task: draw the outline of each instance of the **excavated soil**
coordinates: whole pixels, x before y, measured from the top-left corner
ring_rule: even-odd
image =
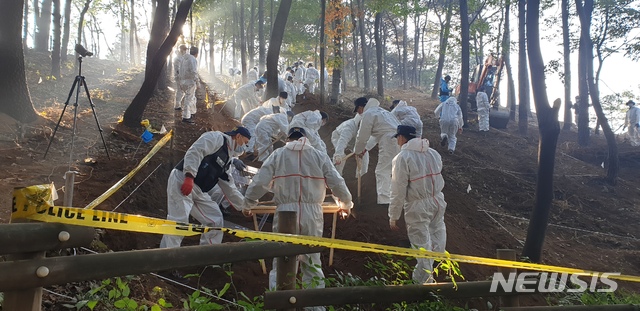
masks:
[[[15,121],[2,114],[0,130],[1,169],[4,177],[0,179],[1,202],[0,223],[8,222],[12,187],[54,182],[62,198],[63,175],[69,169],[77,171],[74,206],[84,206],[129,172],[154,145],[139,142],[143,128],[130,129],[116,123],[139,88],[144,75],[140,69],[118,68],[116,64],[97,60],[89,66],[85,60],[85,72],[111,157],[107,159],[89,104],[81,100],[78,117],[78,132],[71,150],[72,105],[67,110],[45,161],[43,155],[60,113],[74,75],[72,71],[57,81],[39,81],[39,77],[30,70],[29,84],[34,104],[44,118],[19,130]],[[421,90],[389,90],[381,105],[388,106],[393,99],[411,100],[423,117],[425,136],[442,155],[444,164],[447,237],[447,250],[452,253],[495,258],[496,249],[509,248],[521,253],[535,197],[538,134],[535,121],[530,123],[528,137],[517,135],[517,125],[511,122],[506,130],[493,129],[482,134],[474,123],[460,135],[455,155],[449,155],[439,144],[439,127],[432,112],[438,103]],[[551,211],[543,256],[543,263],[599,271],[613,271],[640,276],[640,217],[638,188],[640,161],[640,151],[621,140],[620,182],[613,188],[602,181],[606,171],[600,166],[606,157],[606,144],[603,138],[594,136],[590,148],[578,148],[574,131],[562,131],[556,157],[553,207]],[[165,127],[175,131],[175,138],[153,158],[128,184],[97,208],[161,218],[166,218],[166,180],[171,169],[198,136],[206,130],[228,130],[239,122],[220,110],[221,104],[207,110],[206,98],[213,104],[222,81],[209,82],[209,97],[202,87],[198,92],[198,113],[195,117],[196,125],[180,123],[180,113],[173,111],[173,90],[160,93],[151,100],[144,115],[155,128]],[[354,210],[356,217],[338,221],[336,238],[406,247],[409,243],[405,230],[389,231],[386,206],[376,205],[374,170],[378,152],[376,148],[371,153],[369,173],[362,178],[362,197]],[[320,105],[317,96],[300,97],[295,112],[313,109],[328,111],[331,120],[319,131],[332,155],[331,130],[352,116],[352,101],[363,94],[349,90],[344,93],[338,106]],[[370,260],[387,261],[382,255],[337,250],[332,267],[328,266],[328,250],[321,255],[326,276],[334,275],[337,271],[367,278],[375,273],[364,265]],[[256,261],[233,264],[233,286],[250,297],[263,295],[268,279]],[[100,230],[101,241],[112,251],[158,248],[161,236],[106,230]],[[166,298],[177,306],[189,291],[151,276],[143,276],[132,288],[134,296],[152,299],[150,292],[155,285],[168,289]],[[185,280],[191,285],[219,289],[230,279],[220,266],[187,270],[180,273],[197,273],[201,277]],[[496,268],[462,264],[461,269],[466,280],[487,280]],[[355,161],[350,160],[345,167],[345,179],[355,198],[357,182],[354,177]],[[235,211],[226,220],[253,229],[252,220]],[[57,310],[65,299],[47,294],[52,310]],[[54,286],[53,290],[74,294],[78,286]],[[31,54],[27,60],[31,66],[47,60]],[[526,299],[527,304],[545,304],[544,296]],[[480,298],[465,303],[485,309],[487,304]],[[325,217],[325,236],[330,236],[331,216]],[[639,285],[619,281],[620,286],[638,291]],[[198,237],[185,238],[183,245],[197,245]],[[238,241],[235,237],[225,236],[224,242]],[[232,292],[224,298],[238,298]],[[271,230],[268,222],[264,230]]]

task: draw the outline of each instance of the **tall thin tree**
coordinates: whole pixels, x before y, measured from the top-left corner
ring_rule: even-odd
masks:
[[[462,51],[461,55],[462,61],[460,90],[459,99],[459,103],[462,111],[464,124],[463,127],[467,127],[468,113],[468,91],[469,77],[470,45],[469,41],[470,35],[470,27],[468,15],[468,4],[467,0],[460,0],[461,32]]]
[[[519,99],[518,126],[520,135],[526,136],[528,129],[528,115],[530,110],[529,95],[529,74],[527,61],[526,40],[526,0],[517,0],[518,2],[519,39],[518,60],[518,93]]]
[[[265,31],[264,14],[265,16],[264,0],[258,0],[258,53],[259,55],[258,68],[260,74],[265,68]]]
[[[273,21],[273,25],[271,33],[271,38],[269,41],[269,48],[267,52],[267,89],[266,94],[267,98],[277,97],[278,91],[278,78],[277,74],[279,57],[285,29],[292,2],[292,0],[281,0],[275,20]]]
[[[572,109],[571,86],[571,78],[572,76],[570,64],[570,46],[569,13],[569,0],[561,0],[561,11],[563,38],[563,58],[564,62],[563,66],[564,70],[564,100],[565,102],[563,130],[570,130],[572,125],[572,114],[571,107]],[[527,0],[519,0],[523,2]]]
[[[327,90],[325,88],[326,78],[324,73],[326,69],[325,52],[326,43],[325,40],[325,29],[326,7],[326,0],[320,0],[321,8],[320,38],[320,104],[324,105],[326,95],[325,94]]]
[[[502,54],[507,74],[507,94],[508,104],[510,108],[510,119],[515,121],[516,111],[516,103],[515,88],[513,76],[513,72],[511,64],[511,50],[510,27],[510,16],[511,0],[505,0],[505,5],[504,7],[505,13],[504,34],[502,48],[503,53]]]
[[[365,23],[365,19],[364,0],[357,0],[359,5],[357,14],[358,18],[358,23],[360,35],[360,39],[362,50],[363,79],[365,94],[371,91],[370,74],[369,70],[370,68],[368,54],[368,45],[366,40]]]
[[[377,94],[380,96],[384,96],[384,78],[383,55],[383,51],[382,28],[382,12],[376,12],[375,16],[374,29],[374,33],[376,49],[377,71]]]
[[[124,125],[131,127],[138,127],[149,100],[152,96],[159,77],[166,62],[167,57],[169,56],[180,35],[193,2],[193,0],[182,0],[179,5],[171,30],[151,60],[150,70],[145,71],[145,78],[141,87],[124,114],[123,121]]]
[[[247,48],[245,26],[245,16],[244,12],[245,12],[244,0],[240,0],[240,5],[239,12],[240,10],[239,16],[240,15],[239,21],[240,25],[240,50],[241,60],[242,82],[244,85],[247,81]]]
[[[61,61],[63,62],[67,61],[68,53],[68,46],[70,37],[71,11],[72,0],[65,0],[64,20],[63,29],[63,33],[61,45]]]
[[[551,108],[547,97],[544,71],[545,67],[541,51],[539,26],[540,0],[527,0],[526,14],[527,44],[528,59],[531,72],[531,81],[535,107],[538,121],[539,139],[538,164],[535,199],[535,203],[528,228],[527,236],[523,250],[522,255],[534,262],[540,262],[548,220],[549,213],[554,195],[553,188],[553,179],[555,163],[555,156],[560,127],[558,119],[559,110],[561,105],[561,100],[557,99]]]
[[[61,41],[61,15],[60,0],[53,0],[53,45],[51,55],[51,75],[56,78],[61,78],[61,57],[60,53]]]
[[[438,98],[440,86],[440,80],[443,73],[444,64],[446,53],[451,24],[452,10],[453,9],[452,0],[447,0],[443,6],[446,9],[444,21],[439,14],[438,17],[440,23],[438,61],[432,89],[431,98],[435,99]],[[465,81],[461,81],[462,84]]]

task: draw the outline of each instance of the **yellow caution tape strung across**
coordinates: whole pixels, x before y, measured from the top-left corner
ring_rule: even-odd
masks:
[[[23,188],[18,188],[14,190],[13,202],[11,219],[24,218],[37,221],[68,224],[136,232],[190,236],[204,233],[214,229],[201,225],[182,223],[163,219],[99,210],[92,210],[70,207],[53,206],[51,198],[51,185],[40,185]]]
[[[12,219],[23,218],[46,222],[52,222],[137,232],[186,236],[198,235],[213,230],[219,230],[238,237],[296,244],[362,252],[369,252],[417,258],[429,258],[437,260],[449,260],[464,263],[538,271],[565,273],[581,275],[602,275],[603,272],[593,271],[557,266],[453,254],[435,252],[423,250],[352,241],[327,238],[224,228],[216,228],[136,215],[96,210],[90,210],[78,208],[53,206],[51,196],[51,185],[41,185],[14,189]],[[635,282],[640,282],[640,276],[616,274],[608,274],[607,278]]]
[[[85,208],[88,209],[94,209],[95,207],[103,202],[110,196],[118,190],[125,184],[153,157],[169,140],[173,134],[173,130],[170,130],[151,150],[140,162],[135,168],[101,195],[88,204]]]

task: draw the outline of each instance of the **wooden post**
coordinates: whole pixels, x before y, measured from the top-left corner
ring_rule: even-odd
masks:
[[[260,231],[260,229],[257,220],[257,214],[255,213],[253,213],[252,218],[253,218],[254,228],[255,231]],[[259,259],[260,264],[263,272],[263,274],[267,274],[267,271],[265,261],[264,259]]]
[[[360,174],[362,163],[362,158],[358,157],[356,157],[357,167],[357,192],[357,197],[358,195],[357,201],[359,207],[361,203],[361,174]]]
[[[297,263],[297,255],[291,256],[277,257],[276,264],[277,269],[276,278],[276,290],[294,290],[296,285]],[[289,211],[280,211],[276,212],[277,220],[277,232],[282,233],[297,234],[297,212]],[[282,308],[281,310],[291,310],[295,311],[295,308]]]
[[[519,299],[517,295],[508,296],[500,296],[499,299],[500,307],[519,307]],[[497,249],[497,258],[499,259],[515,261],[516,259],[516,254],[515,250],[509,249]],[[498,268],[498,272],[502,273],[505,279],[507,279],[510,273],[517,273],[517,269],[513,268]]]
[[[335,212],[333,215],[331,238],[331,239],[335,239],[336,230],[338,214],[340,212]],[[332,266],[333,262],[334,250],[334,248],[330,248],[329,261],[329,266]]]
[[[68,207],[73,207],[73,198],[74,188],[75,172],[71,171],[67,171],[65,174],[65,190],[64,195],[63,206]]]

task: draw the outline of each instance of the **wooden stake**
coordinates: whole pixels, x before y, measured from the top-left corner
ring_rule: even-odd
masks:
[[[277,257],[276,264],[277,269],[276,274],[276,290],[294,290],[296,285],[297,263],[297,255],[291,256]],[[291,211],[280,211],[275,214],[278,219],[277,224],[277,231],[281,233],[298,234],[297,225],[297,212]],[[295,311],[295,308],[282,308],[281,310],[291,310]]]
[[[357,202],[359,206],[361,203],[361,175],[360,173],[362,164],[362,160],[360,157],[356,157],[357,167],[357,198]]]
[[[337,223],[338,213],[340,212],[335,212],[333,215],[331,238],[331,239],[335,239]],[[333,248],[330,248],[329,261],[329,266],[332,266],[333,262],[334,250]]]

